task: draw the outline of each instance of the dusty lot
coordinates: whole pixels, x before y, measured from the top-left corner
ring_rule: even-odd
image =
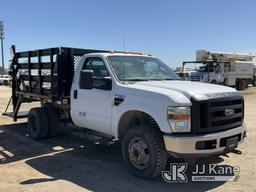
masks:
[[[193,191],[256,191],[256,133],[255,129],[256,119],[256,87],[251,87],[242,93],[245,98],[245,117],[248,127],[248,136],[246,142],[238,148],[242,151],[241,155],[235,154],[231,154],[212,159],[206,159],[199,161],[202,163],[216,163],[240,167],[240,176],[237,182],[209,182],[201,183],[191,182],[184,184],[172,184],[164,182],[161,177],[151,181],[143,180],[135,177],[129,174],[124,165],[121,156],[120,147],[111,148],[103,146],[95,145],[73,134],[79,130],[65,128],[61,136],[57,138],[40,141],[35,141],[26,136],[26,124],[24,120],[13,124],[10,118],[0,116],[0,191],[38,191],[36,192],[57,191],[67,192],[76,191],[84,191],[88,190],[95,191]],[[0,111],[3,112],[10,96],[10,88],[0,86]],[[181,161],[179,160],[170,158],[170,161]]]

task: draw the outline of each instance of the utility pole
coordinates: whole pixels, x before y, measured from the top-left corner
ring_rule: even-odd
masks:
[[[4,24],[3,23],[5,22],[1,21],[0,22],[0,34],[1,44],[1,48],[2,62],[2,74],[4,74],[4,51],[3,48],[4,50],[3,46],[4,34]]]

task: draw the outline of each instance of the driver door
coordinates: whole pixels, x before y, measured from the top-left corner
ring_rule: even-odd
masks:
[[[104,61],[99,57],[90,57],[85,60],[83,65],[82,70],[93,70],[93,89],[83,89],[79,88],[79,81],[78,83],[76,92],[76,98],[73,98],[72,109],[73,114],[77,113],[76,117],[76,121],[79,126],[108,134],[111,134],[111,128],[112,104],[112,90],[106,90],[102,88],[102,81],[96,80],[104,77],[109,78],[109,73],[107,69]]]

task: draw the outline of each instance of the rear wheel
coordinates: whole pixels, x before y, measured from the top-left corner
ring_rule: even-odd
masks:
[[[29,113],[28,116],[28,128],[29,136],[35,139],[44,139],[47,137],[48,131],[48,118],[46,113],[44,109],[39,107],[40,108],[32,108]]]
[[[60,124],[59,117],[59,113],[58,109],[55,108],[51,106],[45,106],[44,109],[45,110],[48,117],[48,135],[46,136],[50,137],[54,137],[58,135],[59,135],[60,131]]]
[[[132,128],[127,132],[123,140],[122,147],[122,151],[124,160],[126,165],[131,173],[136,176],[147,179],[153,178],[161,174],[161,171],[165,168],[167,160],[165,147],[164,143],[163,138],[160,131],[156,128],[145,125],[140,125]]]
[[[249,84],[249,80],[245,80],[245,88],[248,88]]]
[[[236,84],[236,89],[239,90],[245,90],[246,88],[246,80],[238,80]]]

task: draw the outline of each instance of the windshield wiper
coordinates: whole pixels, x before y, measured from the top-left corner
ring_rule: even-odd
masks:
[[[161,79],[164,80],[177,80],[179,79],[167,78],[165,79]]]

